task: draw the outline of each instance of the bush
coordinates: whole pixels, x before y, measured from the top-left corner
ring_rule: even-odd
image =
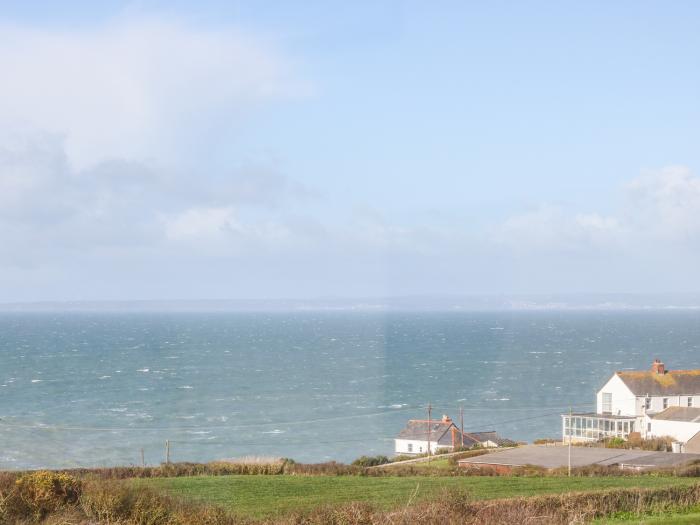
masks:
[[[390,462],[392,463],[414,459],[416,458],[416,456],[404,454],[400,454],[390,458]]]
[[[372,456],[365,456],[363,455],[352,462],[352,465],[362,467],[369,467],[387,464],[390,462],[387,456],[382,455]]]
[[[67,474],[63,473],[44,471],[39,471],[24,475],[15,481],[16,491],[9,496],[18,500],[15,504],[16,514],[24,513],[40,519],[68,505],[77,503],[81,493],[82,483],[81,481]]]
[[[639,449],[649,451],[670,451],[672,448],[673,438],[666,436],[647,439],[635,438],[631,438],[627,440],[619,437],[611,438],[602,441],[603,445],[607,448],[632,449]]]
[[[463,452],[458,453],[449,457],[447,461],[449,465],[457,466],[459,461],[459,460],[474,457],[480,456],[489,453],[488,450],[480,449],[474,450],[467,450]]]
[[[88,482],[80,499],[80,507],[85,517],[94,520],[94,523],[148,525],[233,525],[241,522],[228,515],[223,509],[214,506],[201,504],[194,502],[178,500],[159,494],[155,491],[134,486],[122,481],[103,481]]]

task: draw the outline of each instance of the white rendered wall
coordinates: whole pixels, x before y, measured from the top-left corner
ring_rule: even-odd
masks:
[[[610,379],[597,393],[597,413],[603,414],[603,393],[612,393],[612,415],[626,415],[624,416],[638,415],[637,410],[639,403],[636,397],[619,377],[616,373]]]
[[[426,453],[428,449],[428,444],[427,440],[415,440],[395,439],[395,454],[417,454]],[[440,445],[435,441],[431,441],[430,446],[431,452],[434,453],[440,448],[451,448],[451,446]],[[409,453],[409,444],[412,444],[413,448]]]
[[[670,436],[679,441],[684,443],[697,434],[700,430],[700,422],[694,422],[673,421],[665,420],[658,420],[650,419],[651,425],[651,433],[649,433],[647,437],[655,437]]]

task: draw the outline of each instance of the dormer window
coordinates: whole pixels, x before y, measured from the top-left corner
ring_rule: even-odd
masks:
[[[668,398],[663,398],[663,409],[667,409],[669,405],[669,401]]]
[[[688,397],[687,400],[687,406],[689,407],[693,407],[693,397]]]

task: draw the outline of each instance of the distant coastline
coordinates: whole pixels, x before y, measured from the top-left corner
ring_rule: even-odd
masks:
[[[385,297],[286,299],[216,299],[182,300],[95,300],[0,302],[0,312],[232,312],[356,311],[365,312],[418,311],[422,312],[497,311],[597,311],[700,310],[700,293],[644,294],[571,294],[534,295],[420,295]]]

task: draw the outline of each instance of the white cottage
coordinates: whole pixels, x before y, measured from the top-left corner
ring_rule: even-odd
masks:
[[[451,450],[458,446],[460,441],[460,432],[449,416],[443,415],[442,419],[430,420],[409,420],[406,426],[395,439],[395,454],[422,454],[428,452],[435,453],[438,449],[447,448]]]
[[[562,416],[563,441],[594,441],[611,437],[627,438],[634,431],[644,438],[670,436],[694,449],[691,439],[700,432],[700,370],[686,370],[668,371],[660,360],[656,359],[649,371],[632,371],[616,372],[598,392],[596,413],[580,413]],[[700,436],[697,440],[700,448]]]
[[[508,439],[501,438],[496,431],[466,432],[462,433],[449,416],[443,415],[440,420],[409,420],[406,426],[395,439],[395,454],[400,455],[423,454],[430,450],[433,454],[439,449],[446,449],[452,451],[460,447],[472,447],[476,446],[490,448],[515,445],[516,443]]]

